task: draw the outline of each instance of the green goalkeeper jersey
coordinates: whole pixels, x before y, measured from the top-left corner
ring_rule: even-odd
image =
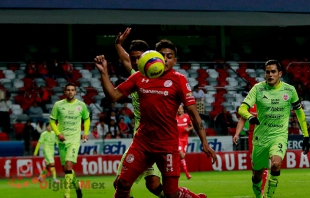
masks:
[[[135,124],[135,125],[140,122],[140,106],[138,94],[137,92],[133,92],[131,95],[133,108],[134,108]],[[136,71],[133,69],[130,71],[131,75],[135,73]],[[134,131],[134,136],[136,132],[137,131]]]
[[[38,141],[41,144],[43,144],[43,147],[44,151],[52,151],[50,152],[54,153],[54,147],[57,140],[56,133],[55,135],[54,131],[48,132],[50,131],[45,131],[43,132],[42,132]]]
[[[63,134],[66,140],[62,143],[76,143],[80,144],[81,136],[81,123],[82,119],[85,120],[89,117],[89,113],[85,103],[76,99],[72,102],[68,102],[66,101],[68,100],[64,99],[55,103],[50,116],[50,119],[57,121],[58,121],[58,123],[57,127],[61,134]]]
[[[291,104],[297,102],[299,99],[295,88],[287,83],[281,82],[276,86],[274,87],[269,86],[266,82],[262,82],[256,84],[251,90],[243,102],[247,104],[251,108],[256,102],[257,108],[258,120],[260,121],[260,125],[256,125],[254,132],[253,141],[253,145],[264,145],[270,141],[278,137],[284,137],[287,142],[288,134],[288,125],[290,116]]]

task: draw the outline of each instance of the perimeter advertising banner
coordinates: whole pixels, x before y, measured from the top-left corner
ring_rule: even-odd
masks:
[[[132,141],[132,139],[110,139],[106,140],[90,140],[85,143],[81,143],[80,149],[79,150],[79,154],[85,154],[83,153],[93,154],[94,151],[97,151],[98,154],[102,154],[109,155],[109,154],[118,155],[116,154],[122,155],[129,147]],[[208,137],[208,142],[211,148],[212,148],[216,151],[233,151],[233,145],[231,136],[211,136],[213,137]],[[197,153],[201,152],[202,149],[200,139],[197,137],[190,137],[188,141],[188,147],[187,152],[190,153]],[[39,156],[43,156],[43,147],[42,145],[39,152]],[[58,149],[59,148],[55,147],[55,155],[59,155]]]
[[[201,153],[192,153],[185,155],[189,172],[206,171],[221,171],[244,170],[251,170],[251,162],[248,152],[217,152],[218,162],[212,165],[210,158],[207,158],[205,154],[200,152]],[[45,165],[43,157],[4,157],[0,159],[0,178],[18,178],[22,177],[35,178],[39,175]],[[116,174],[119,163],[120,163],[121,155],[80,155],[77,162],[74,166],[75,173],[79,176],[100,175],[112,175]],[[309,159],[310,153],[303,155],[301,150],[288,150],[282,165],[282,168],[309,168],[310,166]],[[56,168],[58,176],[63,176],[62,167],[61,168],[59,157],[56,155],[55,160]]]

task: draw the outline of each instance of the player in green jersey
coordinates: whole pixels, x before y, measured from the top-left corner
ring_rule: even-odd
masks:
[[[66,98],[55,103],[52,110],[50,117],[50,124],[53,130],[58,137],[59,142],[58,143],[59,150],[61,163],[63,167],[63,171],[65,172],[65,198],[70,198],[70,187],[71,183],[75,187],[78,198],[82,197],[81,189],[77,180],[74,173],[73,166],[77,161],[78,153],[80,145],[81,137],[81,120],[84,119],[84,133],[82,137],[83,142],[86,142],[88,140],[88,136],[90,125],[90,119],[88,110],[84,102],[75,99],[76,91],[76,87],[73,83],[69,83],[65,86],[64,93]],[[56,126],[56,121],[59,123]]]
[[[36,146],[33,156],[37,156],[39,149],[41,144],[43,144],[43,148],[44,158],[47,164],[46,165],[38,178],[39,181],[42,182],[46,176],[46,175],[49,170],[52,175],[54,183],[59,183],[59,179],[58,181],[56,177],[56,172],[54,160],[54,148],[56,141],[56,136],[54,132],[51,128],[49,124],[46,128],[47,130],[40,134],[40,137]]]
[[[288,127],[291,105],[296,113],[304,137],[302,150],[305,155],[309,150],[309,137],[307,127],[306,118],[296,91],[294,87],[280,80],[282,73],[282,68],[278,61],[274,60],[270,60],[265,63],[265,77],[266,81],[255,84],[253,88],[252,88],[240,107],[238,113],[252,124],[256,124],[253,137],[253,146],[252,167],[253,171],[252,182],[253,191],[257,198],[260,198],[264,196],[261,192],[262,178],[264,169],[269,167],[269,158],[271,162],[270,172],[267,184],[266,195],[269,198],[273,197],[278,184],[278,180],[280,175],[280,170],[282,162],[286,152],[288,139]],[[247,110],[256,103],[257,107],[257,117],[254,116]]]
[[[129,50],[129,54],[123,49],[122,44],[129,34],[132,28],[127,28],[124,33],[119,33],[116,40],[115,45],[116,49],[121,60],[123,64],[127,71],[131,74],[135,73],[138,69],[137,68],[137,64],[140,57],[145,51],[149,50],[149,46],[145,41],[139,40],[132,40]],[[155,195],[159,197],[164,197],[162,186],[160,182],[161,174],[156,164],[151,167],[134,182],[138,183],[144,175],[144,177],[146,182],[146,186],[149,191]],[[136,130],[139,125],[140,117],[140,107],[139,100],[137,92],[131,93],[133,107],[134,107],[135,124],[134,131],[134,135],[136,132]],[[114,187],[116,187],[117,180],[119,175],[122,168],[122,164],[127,152],[127,150],[123,155],[120,164],[118,168],[117,176],[114,182]],[[133,197],[132,189],[130,192],[130,197]]]

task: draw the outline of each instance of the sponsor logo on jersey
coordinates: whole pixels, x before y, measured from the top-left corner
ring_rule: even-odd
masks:
[[[191,87],[190,87],[189,83],[186,83],[186,88],[187,86],[188,91],[191,91]]]
[[[126,158],[126,160],[128,163],[132,163],[134,160],[134,155],[132,154],[128,154]]]
[[[271,99],[271,104],[279,104],[280,99]]]
[[[283,111],[284,109],[284,107],[268,107],[267,109],[270,111]]]
[[[290,92],[294,91],[292,89],[286,87],[283,89]]]
[[[148,83],[149,81],[149,79],[144,78],[143,77],[142,82],[144,82]]]
[[[286,101],[289,99],[289,95],[285,93],[283,96],[283,100]]]
[[[283,126],[283,124],[274,124],[270,123],[269,122],[268,127],[273,128],[282,128]]]
[[[169,95],[169,92],[167,91],[151,90],[140,88],[140,92],[146,94],[157,94],[167,96]]]
[[[274,119],[279,119],[283,117],[285,115],[281,114],[283,115],[279,114],[281,115],[277,114],[268,114],[264,116],[265,118]]]
[[[164,82],[164,86],[167,87],[171,87],[173,83],[172,82],[171,80],[167,80]]]
[[[166,170],[166,172],[170,172],[168,171],[173,172],[173,167],[167,167]]]

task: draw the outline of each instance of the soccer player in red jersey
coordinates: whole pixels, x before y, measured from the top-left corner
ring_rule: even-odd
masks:
[[[188,114],[184,113],[184,109],[182,105],[180,105],[176,117],[178,127],[179,135],[179,151],[181,159],[181,166],[183,169],[186,175],[187,179],[188,179],[192,178],[187,169],[185,158],[185,156],[188,144],[188,138],[190,131],[194,129],[192,123]]]
[[[213,164],[217,159],[214,151],[208,144],[202,121],[198,113],[194,97],[192,95],[190,86],[184,75],[181,74],[172,69],[177,60],[176,55],[177,50],[170,40],[161,40],[156,46],[156,50],[162,54],[165,59],[165,71],[160,77],[152,79],[147,78],[139,72],[134,73],[124,82],[114,89],[109,79],[107,68],[107,62],[104,55],[97,56],[94,60],[97,68],[101,74],[103,89],[105,93],[112,101],[116,101],[131,94],[132,92],[137,91],[140,101],[141,120],[135,136],[125,158],[120,176],[117,183],[117,187],[114,198],[127,198],[131,187],[136,178],[155,162],[162,173],[163,190],[166,198],[183,198],[187,197],[198,198],[207,197],[203,194],[197,195],[185,188],[177,186],[180,174],[180,155],[178,151],[178,138],[179,134],[175,117],[180,104],[183,103],[189,114],[202,143],[202,150],[206,153],[208,157],[212,157]]]
[[[233,138],[233,142],[237,145],[238,143],[239,135],[241,131],[242,131],[244,126],[247,121],[247,120],[242,117],[240,117],[239,121],[236,128],[236,133],[234,137]],[[252,160],[253,141],[253,136],[255,125],[253,124],[249,124],[248,136],[248,140],[250,157]],[[268,176],[268,171],[269,170],[265,169],[263,174],[262,181],[262,194],[264,194],[264,187],[266,183]],[[249,111],[252,115],[256,117],[257,115],[257,111],[256,104],[254,104],[249,110]]]

